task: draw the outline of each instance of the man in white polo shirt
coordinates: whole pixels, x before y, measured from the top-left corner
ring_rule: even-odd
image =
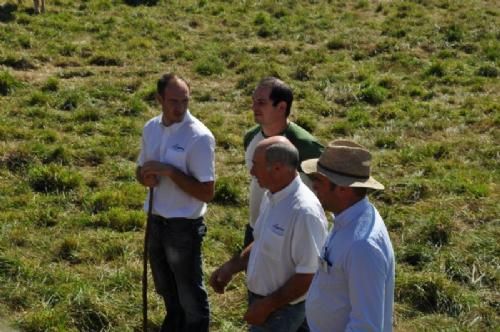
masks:
[[[387,230],[379,213],[367,198],[367,189],[381,190],[385,187],[372,177],[370,173],[371,154],[363,146],[347,140],[337,140],[328,145],[319,158],[302,162],[302,170],[312,178],[314,190],[324,208],[334,213],[334,226],[325,243],[320,258],[320,267],[313,280],[306,301],[306,317],[312,332],[348,331],[392,331],[392,318],[394,295],[395,271],[395,262],[393,249]]]
[[[234,274],[247,269],[247,285],[249,292],[249,307],[244,318],[250,325],[250,331],[255,332],[265,331],[274,332],[296,332],[304,322],[305,315],[304,300],[312,278],[318,267],[318,256],[326,236],[327,223],[322,207],[312,191],[303,183],[297,171],[299,159],[297,149],[284,136],[276,136],[262,140],[258,145],[254,154],[251,172],[256,178],[260,186],[266,189],[254,230],[254,241],[238,256],[234,257],[212,273],[210,283],[216,292],[222,293]]]
[[[208,331],[209,321],[209,307],[207,294],[203,284],[201,245],[206,229],[203,219],[207,204],[214,196],[214,157],[215,141],[211,131],[188,112],[190,89],[185,80],[173,74],[166,74],[157,82],[157,98],[162,108],[162,114],[148,121],[144,127],[141,148],[136,175],[139,182],[145,186],[154,188],[153,216],[150,221],[149,256],[156,290],[164,299],[167,313],[160,331],[178,332],[195,331]],[[148,209],[148,198],[143,208]]]

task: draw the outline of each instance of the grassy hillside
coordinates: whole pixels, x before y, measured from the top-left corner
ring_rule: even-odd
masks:
[[[190,108],[214,133],[217,140],[217,197],[206,215],[209,231],[204,246],[206,275],[238,249],[247,217],[247,174],[243,164],[242,133],[253,124],[250,95],[258,79],[273,74],[290,83],[296,94],[292,119],[313,132],[324,143],[339,137],[350,137],[375,152],[375,175],[388,189],[372,197],[388,225],[397,257],[395,324],[398,331],[491,331],[500,326],[499,270],[500,90],[500,2],[495,0],[319,1],[169,1],[142,1],[150,5],[133,6],[140,0],[49,0],[45,15],[34,15],[28,0],[18,8],[15,0],[0,0],[0,318],[22,331],[132,331],[141,329],[141,300],[142,240],[145,217],[141,209],[146,190],[134,181],[134,169],[143,123],[160,111],[154,100],[154,83],[163,72],[174,71],[189,79],[194,93]],[[210,292],[214,331],[244,331],[241,317],[246,307],[244,277],[238,277],[223,297]],[[161,324],[163,305],[150,288],[151,327]]]

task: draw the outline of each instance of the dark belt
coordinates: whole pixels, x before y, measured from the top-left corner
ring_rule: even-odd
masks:
[[[203,217],[201,217],[194,219],[184,218],[180,217],[170,218],[165,218],[161,216],[157,215],[152,215],[152,220],[153,220],[164,223],[169,223],[188,222],[195,222],[203,220]]]
[[[267,297],[265,296],[261,296],[263,295],[256,294],[248,290],[249,295],[255,298],[256,299],[261,299]],[[304,302],[306,300],[304,300],[297,303],[293,303],[295,304],[288,303],[287,305],[292,306],[300,304]]]

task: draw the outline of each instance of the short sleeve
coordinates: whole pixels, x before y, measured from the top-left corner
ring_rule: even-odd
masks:
[[[145,146],[144,133],[143,136],[141,140],[141,148],[136,162],[137,166],[142,167],[144,164],[146,160],[145,159]]]
[[[206,135],[197,139],[189,150],[188,155],[188,168],[190,175],[194,177],[201,182],[209,182],[215,180],[215,141],[213,137]]]
[[[316,273],[318,266],[318,257],[327,235],[326,228],[326,222],[323,216],[310,213],[304,213],[298,217],[295,224],[293,237],[292,238],[292,256],[295,266],[295,273]]]

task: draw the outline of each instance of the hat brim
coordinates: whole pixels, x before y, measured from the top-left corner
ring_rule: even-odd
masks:
[[[327,170],[318,165],[318,159],[310,159],[302,162],[301,165],[302,170],[307,174],[319,173],[325,176],[333,183],[340,186],[351,187],[365,188],[377,190],[383,190],[384,186],[379,182],[372,177],[371,176],[367,179],[361,179],[338,174]]]

